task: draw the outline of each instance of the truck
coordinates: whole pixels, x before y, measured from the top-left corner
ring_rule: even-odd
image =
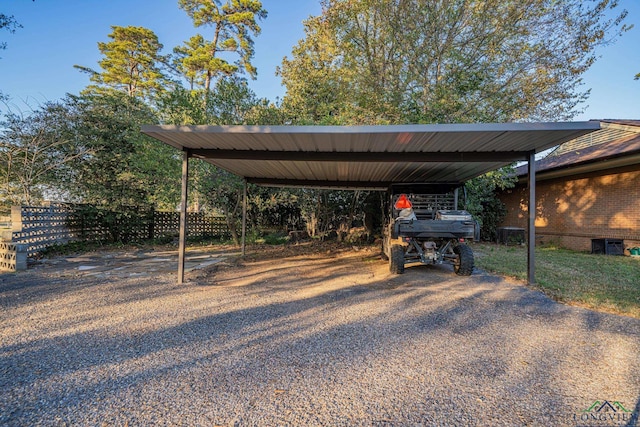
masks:
[[[419,263],[428,265],[451,264],[455,274],[463,276],[471,275],[474,268],[474,254],[468,243],[479,238],[479,225],[467,211],[458,209],[458,194],[461,184],[451,183],[395,184],[390,186],[384,208],[382,257],[388,261],[390,272],[396,274],[404,273],[406,264]]]

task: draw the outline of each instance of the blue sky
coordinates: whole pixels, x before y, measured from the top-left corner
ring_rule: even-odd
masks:
[[[0,12],[14,16],[24,26],[13,34],[1,30],[0,41],[7,41],[7,49],[0,52],[0,90],[12,97],[12,107],[23,110],[46,101],[59,99],[66,93],[77,93],[89,83],[88,77],[73,68],[74,63],[96,69],[100,56],[96,42],[107,41],[111,25],[125,26],[130,25],[148,27],[157,34],[167,53],[197,32],[187,15],[177,7],[177,0],[9,0],[0,0]],[[640,70],[640,0],[621,0],[622,6],[629,10],[628,22],[637,25],[615,43],[599,49],[600,60],[584,75],[585,87],[592,89],[585,113],[577,116],[576,120],[599,118],[640,119],[640,81],[633,78]],[[311,15],[320,13],[319,0],[263,0],[263,5],[270,15],[261,23],[262,33],[256,40],[254,65],[258,66],[258,79],[251,82],[251,86],[258,96],[274,100],[285,95],[279,79],[274,74],[283,57],[291,54],[291,48],[304,36],[302,21]]]

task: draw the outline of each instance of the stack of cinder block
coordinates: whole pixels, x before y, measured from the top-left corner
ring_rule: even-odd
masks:
[[[13,227],[0,229],[0,270],[7,271],[13,271],[26,270],[27,266],[28,244],[16,243],[12,241],[13,235]]]

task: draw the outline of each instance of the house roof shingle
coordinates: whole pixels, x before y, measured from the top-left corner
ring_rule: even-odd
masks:
[[[601,130],[574,139],[563,144],[558,147],[546,157],[536,162],[536,172],[547,172],[562,169],[568,169],[581,165],[598,162],[640,153],[640,120],[617,120],[608,119],[600,121]],[[525,164],[517,168],[517,176],[527,176],[527,168]]]

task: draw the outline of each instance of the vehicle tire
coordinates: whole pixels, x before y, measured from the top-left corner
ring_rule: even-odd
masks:
[[[471,248],[465,244],[454,246],[454,252],[457,256],[457,261],[454,265],[454,271],[457,275],[464,276],[468,276],[472,274],[474,267],[474,257],[473,252]]]
[[[391,252],[389,262],[390,268],[390,272],[394,274],[404,274],[404,255],[405,249],[404,251],[404,246],[396,244],[391,246]]]

